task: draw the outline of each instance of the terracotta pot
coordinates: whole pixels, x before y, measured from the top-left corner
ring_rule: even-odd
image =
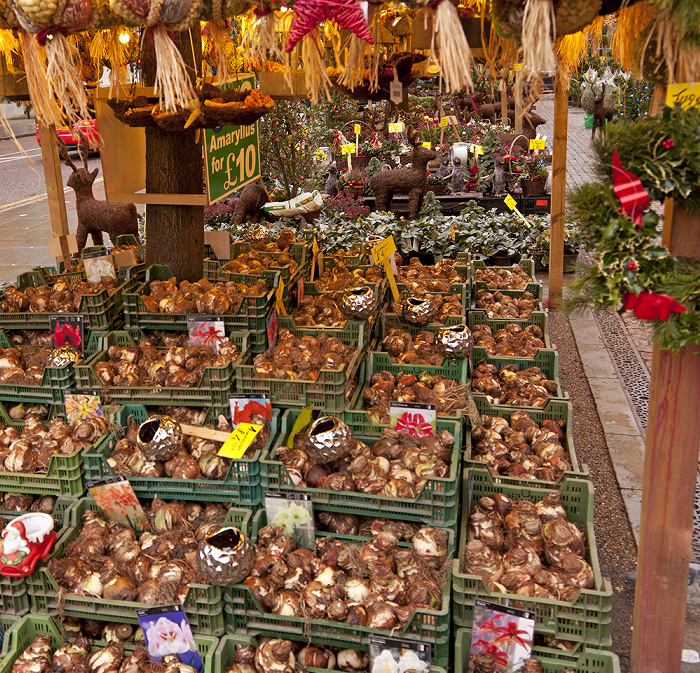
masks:
[[[536,176],[530,180],[522,180],[520,184],[524,196],[534,197],[535,196],[543,196],[547,178],[543,176]]]

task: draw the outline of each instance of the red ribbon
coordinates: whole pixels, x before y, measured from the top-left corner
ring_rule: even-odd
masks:
[[[37,41],[40,45],[45,46],[47,41],[49,37],[56,33],[61,33],[64,37],[67,36],[68,32],[67,28],[62,26],[53,25],[42,29],[38,31],[36,37]]]
[[[643,292],[638,295],[630,292],[625,294],[623,298],[624,304],[624,310],[632,310],[634,315],[643,320],[655,320],[657,319],[665,321],[669,318],[671,313],[682,313],[688,310],[669,295],[650,292]]]
[[[642,224],[642,214],[649,204],[650,200],[648,192],[642,186],[641,180],[635,175],[624,168],[619,158],[617,150],[615,150],[612,163],[613,182],[614,184],[613,188],[614,192],[621,202],[621,212],[628,215],[637,225],[638,230],[641,230]]]

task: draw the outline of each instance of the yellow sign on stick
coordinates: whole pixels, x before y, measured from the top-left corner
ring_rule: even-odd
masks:
[[[383,262],[398,250],[397,249],[392,234],[371,248],[371,253],[374,259],[374,263],[378,264]]]
[[[539,139],[531,139],[529,144],[531,150],[544,150],[545,148],[545,140],[546,139],[543,138]]]
[[[513,69],[514,67],[514,71],[521,71],[522,69],[522,63],[515,63]]]
[[[431,149],[431,143],[429,142],[424,142],[423,141],[422,146],[428,149]]]
[[[447,127],[449,124],[449,117],[445,116],[440,119],[440,127]]]
[[[389,133],[402,133],[404,130],[404,126],[403,122],[397,122],[395,123],[391,123],[388,125],[388,129]]]
[[[504,200],[505,205],[512,211],[521,218],[527,227],[530,228],[530,224],[527,219],[519,210],[516,206],[516,202],[512,195],[508,194]]]
[[[390,286],[394,301],[400,301],[400,296],[396,282],[391,265],[391,261],[387,258],[383,262],[386,274],[389,281]]]
[[[285,284],[280,276],[276,292],[276,307],[279,314],[283,315],[287,315],[286,307],[284,306],[283,295]]]
[[[353,143],[348,143],[350,144],[341,145],[341,147],[342,155],[346,155],[351,154],[355,152],[355,144]]]
[[[220,456],[237,460],[241,459],[250,445],[264,426],[247,423],[239,423],[231,434],[218,451],[218,455]]]
[[[361,125],[359,124],[354,124],[354,133],[355,135],[359,135],[361,132]]]

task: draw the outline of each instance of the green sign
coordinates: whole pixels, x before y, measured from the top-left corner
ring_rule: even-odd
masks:
[[[216,202],[260,177],[260,168],[258,134],[258,122],[250,125],[240,126],[225,126],[218,129],[205,129],[204,134],[204,152],[206,171],[207,193],[210,204]],[[226,88],[250,90],[256,85],[254,75],[246,75],[226,84]]]

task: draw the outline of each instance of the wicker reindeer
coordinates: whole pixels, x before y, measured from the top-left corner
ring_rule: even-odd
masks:
[[[394,169],[377,173],[369,181],[376,200],[376,211],[389,211],[394,194],[407,194],[409,198],[409,219],[416,219],[420,210],[427,187],[427,166],[428,162],[437,158],[437,153],[422,146],[419,139],[411,127],[407,127],[407,137],[413,149],[411,169]]]
[[[612,106],[604,105],[605,91],[606,87],[603,83],[601,93],[595,97],[594,102],[593,116],[592,139],[595,139],[596,125],[600,126],[601,132],[604,136],[606,131],[606,123],[613,121],[615,110]]]
[[[134,204],[118,203],[110,203],[96,200],[92,191],[92,185],[99,172],[98,167],[91,172],[88,169],[88,143],[81,132],[81,139],[78,149],[82,159],[83,168],[77,168],[70,158],[65,144],[61,138],[57,136],[59,141],[59,153],[62,160],[73,172],[67,180],[67,186],[75,190],[78,221],[76,234],[79,253],[86,245],[87,237],[90,233],[94,245],[104,245],[103,232],[108,234],[112,243],[116,244],[117,236],[131,233],[139,242],[137,210]]]

